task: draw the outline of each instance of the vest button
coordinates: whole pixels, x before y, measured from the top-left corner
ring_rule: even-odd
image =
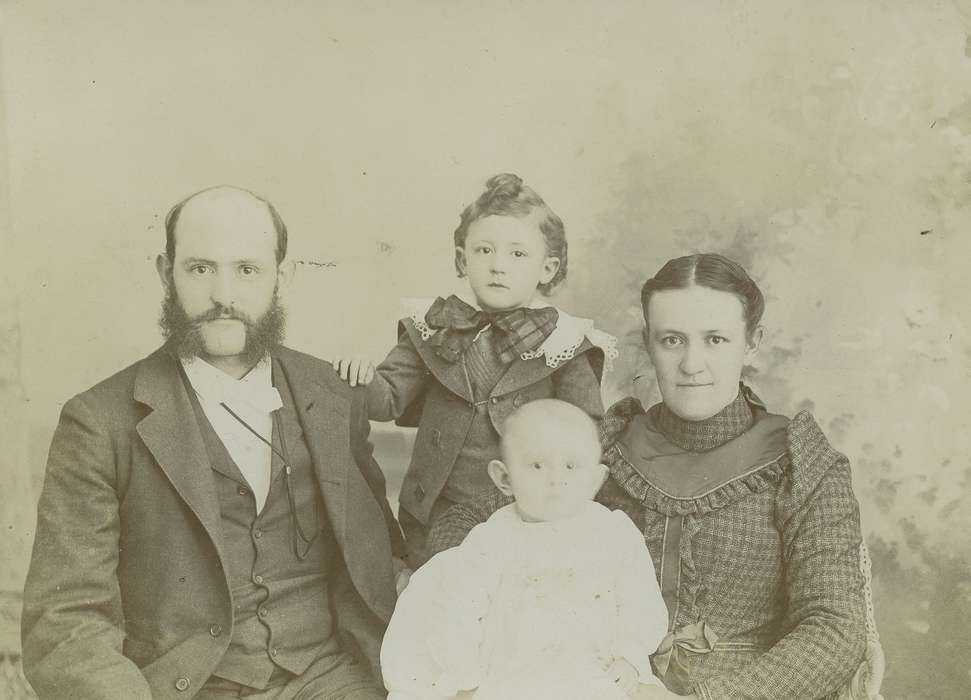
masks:
[[[212,637],[218,637],[221,635],[222,631],[221,625],[217,624],[212,624],[209,629],[209,632]]]
[[[175,686],[176,690],[182,692],[187,690],[190,686],[190,680],[186,677],[179,677],[175,682]]]
[[[256,529],[253,534],[253,535],[256,539],[260,539],[261,538],[263,534],[262,530],[258,529]]]
[[[264,579],[261,575],[254,575],[253,580],[254,584],[262,584]]]
[[[270,651],[270,655],[275,658],[278,654],[278,650],[276,648],[272,648]]]
[[[258,615],[263,618],[267,617],[268,613],[268,609],[264,607],[260,607],[258,611]]]
[[[245,496],[249,493],[247,489],[241,486],[239,487],[238,487],[237,491],[240,496]]]

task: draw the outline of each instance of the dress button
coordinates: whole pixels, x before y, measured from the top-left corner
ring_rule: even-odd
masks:
[[[189,689],[190,685],[190,680],[186,677],[179,677],[175,682],[175,689],[181,692]]]
[[[498,397],[492,397],[491,399],[491,403],[493,404],[497,404],[499,400]]]
[[[222,631],[221,625],[217,624],[212,624],[209,629],[209,632],[212,637],[218,637],[221,635]]]
[[[254,584],[262,584],[264,579],[261,575],[254,575],[253,580]]]
[[[247,489],[241,486],[239,487],[238,487],[237,491],[240,496],[245,496],[249,493]]]
[[[253,534],[256,539],[260,539],[261,538],[263,534],[262,530],[258,529],[256,529]]]

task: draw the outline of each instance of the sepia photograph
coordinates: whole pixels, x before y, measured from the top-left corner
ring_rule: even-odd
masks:
[[[451,0],[258,2],[254,0],[0,0],[0,700],[966,700],[971,687],[971,0]]]

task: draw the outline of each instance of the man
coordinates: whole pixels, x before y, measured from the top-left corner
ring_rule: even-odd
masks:
[[[384,697],[378,665],[380,642],[395,602],[395,574],[403,549],[399,530],[386,500],[384,478],[373,460],[363,390],[350,389],[325,362],[280,346],[285,318],[277,294],[293,273],[286,262],[286,227],[271,204],[242,189],[219,187],[197,193],[174,207],[166,220],[166,254],[158,256],[157,269],[165,291],[161,323],[168,342],[159,350],[66,403],[51,445],[25,599],[22,630],[25,673],[41,698],[212,698],[369,700]]]

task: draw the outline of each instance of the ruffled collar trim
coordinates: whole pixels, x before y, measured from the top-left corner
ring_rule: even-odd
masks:
[[[610,469],[612,481],[645,507],[669,516],[710,513],[754,493],[760,492],[781,481],[787,465],[788,421],[785,417],[768,414],[758,405],[752,407],[753,423],[746,432],[707,452],[691,452],[673,443],[651,423],[640,402],[630,397],[617,403],[607,413],[601,427],[605,446],[605,460]]]
[[[595,328],[593,320],[572,316],[553,306],[557,311],[558,316],[555,328],[545,340],[534,350],[521,353],[521,359],[528,360],[542,357],[548,367],[555,369],[573,358],[585,339],[603,350],[605,359],[604,369],[609,371],[612,366],[612,361],[618,357],[617,340],[614,336]],[[403,315],[410,319],[424,341],[429,340],[436,331],[425,322],[425,316],[435,299],[425,298],[407,298],[402,300]],[[533,299],[528,308],[546,308],[552,305],[540,299]],[[456,294],[465,302],[478,309],[477,303],[466,295]]]

